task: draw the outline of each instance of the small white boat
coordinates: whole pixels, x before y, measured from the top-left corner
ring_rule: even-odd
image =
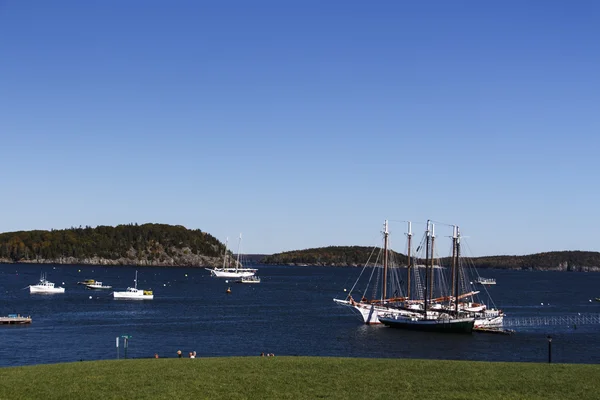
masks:
[[[135,300],[153,300],[153,293],[151,290],[147,290],[137,289],[137,270],[136,275],[134,282],[134,287],[129,287],[124,291],[117,292],[117,291],[113,292],[114,299]]]
[[[106,289],[110,289],[113,287],[109,285],[103,285],[103,283],[99,281],[95,281],[95,282],[88,284],[84,285],[89,289],[99,290]]]
[[[30,293],[41,293],[45,294],[64,293],[66,288],[54,286],[55,284],[46,280],[43,273],[40,280],[36,285],[29,285]]]
[[[477,282],[478,283],[484,285],[494,285],[496,284],[496,280],[494,278],[490,278],[478,277]]]
[[[243,277],[240,279],[236,280],[236,283],[251,284],[257,284],[261,282],[260,277],[253,275],[254,276]]]

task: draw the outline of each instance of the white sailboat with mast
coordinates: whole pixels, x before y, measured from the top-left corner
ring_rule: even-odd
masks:
[[[240,255],[242,235],[240,232],[238,244],[238,249],[234,267],[228,266],[228,262],[229,256],[227,249],[228,239],[226,239],[225,248],[225,252],[223,262],[223,266],[220,268],[217,267],[213,268],[205,268],[211,272],[211,276],[223,278],[240,278],[254,276],[258,270],[254,268],[245,268],[240,261]]]
[[[351,296],[360,279],[360,276],[348,294],[345,299],[332,299],[337,304],[350,307],[360,315],[365,324],[380,324],[379,316],[385,314],[394,314],[403,315],[408,317],[417,316],[415,312],[407,309],[398,307],[401,304],[408,298],[399,296],[388,298],[389,251],[389,236],[388,221],[384,220],[383,241],[384,242],[383,251],[383,261],[382,284],[380,289],[381,297],[377,299],[367,299],[363,293],[360,300],[356,300]],[[411,225],[409,221],[409,232],[408,236],[410,244],[411,232],[410,234]],[[362,271],[364,272],[367,267],[366,264]],[[375,287],[376,292],[379,288]]]

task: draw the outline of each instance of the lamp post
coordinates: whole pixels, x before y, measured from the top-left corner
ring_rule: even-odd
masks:
[[[547,337],[548,341],[548,363],[551,363],[552,361],[552,336],[548,335]]]

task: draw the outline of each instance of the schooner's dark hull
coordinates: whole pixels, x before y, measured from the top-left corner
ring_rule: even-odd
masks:
[[[472,333],[475,319],[471,318],[449,319],[445,320],[427,319],[429,320],[421,319],[398,317],[399,318],[390,317],[379,317],[379,321],[385,325],[394,328],[410,330],[433,332],[458,333]]]

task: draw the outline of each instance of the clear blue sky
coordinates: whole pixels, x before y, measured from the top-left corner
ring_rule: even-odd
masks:
[[[330,245],[378,245],[383,219],[415,221],[415,234],[423,230],[426,218],[460,225],[474,255],[525,254],[556,250],[600,250],[600,1],[307,1],[0,1],[0,231],[157,222],[202,229],[222,240],[244,234],[242,252],[269,253]],[[391,223],[393,245],[403,251],[405,223]]]

